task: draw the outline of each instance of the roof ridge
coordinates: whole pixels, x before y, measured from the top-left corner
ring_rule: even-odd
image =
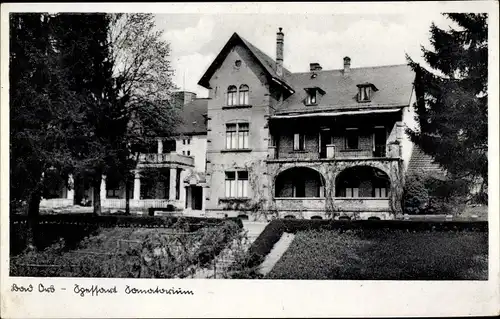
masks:
[[[401,64],[394,64],[377,66],[361,67],[352,68],[350,69],[351,71],[353,70],[370,69],[385,68],[403,66],[408,66],[408,64],[403,63]],[[316,73],[336,71],[343,71],[343,69],[323,69],[320,71],[310,71],[298,72],[294,72],[290,73],[293,75],[302,74],[307,74],[316,72]]]
[[[236,35],[241,38],[242,41],[248,46],[250,50],[254,50],[258,52],[257,53],[261,54],[267,59],[271,61],[269,62],[276,63],[276,60],[252,43],[245,38],[241,36],[235,32]],[[291,74],[293,73],[287,69],[283,66],[283,70],[288,73]],[[272,66],[268,66],[272,68],[274,67]],[[258,56],[255,57],[259,58]]]

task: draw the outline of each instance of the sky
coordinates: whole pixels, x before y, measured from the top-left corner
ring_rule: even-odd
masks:
[[[252,43],[275,60],[276,32],[281,26],[285,35],[284,42],[284,66],[292,72],[304,72],[309,70],[309,63],[316,62],[320,63],[324,70],[343,68],[343,56],[351,57],[351,68],[360,67],[399,64],[406,63],[405,54],[409,54],[414,60],[421,62],[421,45],[427,48],[431,48],[429,39],[431,22],[435,22],[439,27],[448,28],[452,22],[438,13],[429,12],[425,14],[313,14],[156,14],[156,26],[164,32],[162,37],[170,43],[171,51],[171,62],[175,71],[174,82],[181,89],[197,93],[198,97],[208,97],[208,91],[196,84],[230,37],[235,32]]]

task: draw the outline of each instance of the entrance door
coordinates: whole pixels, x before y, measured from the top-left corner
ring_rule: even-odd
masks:
[[[322,129],[321,131],[320,129],[320,134],[319,138],[320,140],[319,153],[319,157],[322,158],[326,158],[327,156],[327,145],[331,143],[331,131],[328,129]]]
[[[198,186],[194,186],[192,187],[191,188],[191,206],[193,210],[202,210],[202,187]]]
[[[374,144],[374,157],[385,157],[386,155],[386,132],[385,127],[375,127],[374,134],[373,142]]]

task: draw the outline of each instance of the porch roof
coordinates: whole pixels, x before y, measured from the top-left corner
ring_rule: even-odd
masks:
[[[300,118],[303,117],[328,117],[348,115],[368,114],[379,113],[389,113],[396,112],[400,111],[403,106],[399,107],[392,107],[373,109],[368,109],[345,111],[338,111],[340,110],[335,111],[323,112],[307,113],[285,114],[276,114],[270,117],[272,119]]]

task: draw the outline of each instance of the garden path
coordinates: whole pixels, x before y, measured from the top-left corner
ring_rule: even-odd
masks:
[[[295,235],[290,233],[283,233],[283,234],[279,241],[275,244],[273,248],[270,252],[266,257],[264,261],[260,266],[258,271],[263,275],[265,275],[271,271],[275,265],[286,251],[294,239]]]

